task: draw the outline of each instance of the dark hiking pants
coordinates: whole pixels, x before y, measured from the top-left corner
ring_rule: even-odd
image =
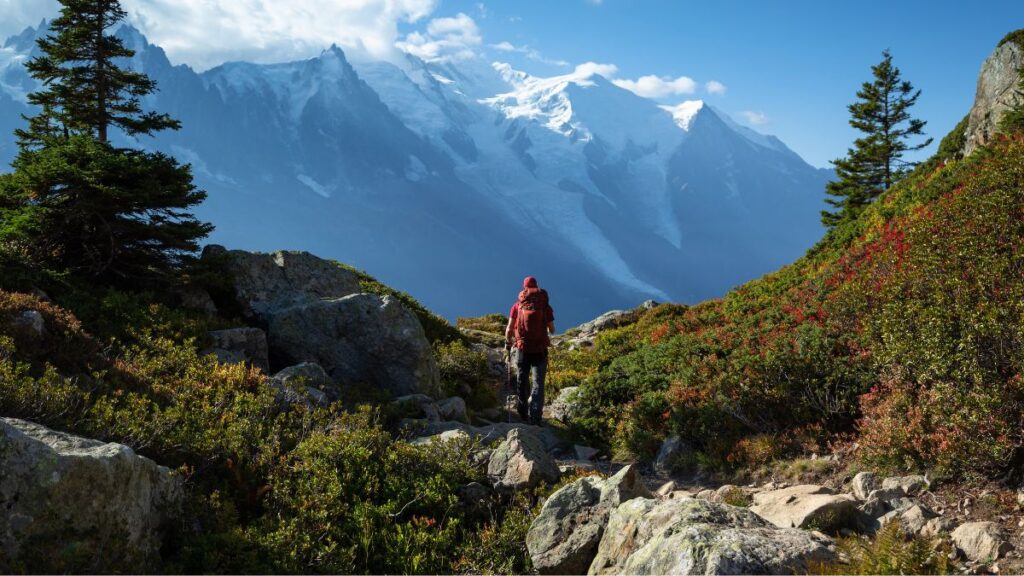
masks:
[[[519,414],[524,420],[528,419],[532,422],[537,423],[541,421],[544,404],[544,388],[548,357],[547,351],[536,353],[527,353],[516,349],[515,360],[517,369],[518,401],[517,407]],[[532,389],[531,386],[531,373],[532,375]]]

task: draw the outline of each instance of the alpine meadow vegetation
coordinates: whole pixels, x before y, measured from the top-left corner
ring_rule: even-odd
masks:
[[[551,380],[561,385],[581,385],[581,413],[573,425],[580,437],[595,438],[622,456],[651,458],[664,437],[677,433],[698,450],[700,464],[708,470],[735,470],[787,455],[820,450],[830,441],[854,435],[862,462],[884,470],[929,470],[946,478],[977,479],[1019,473],[1024,417],[1024,210],[1024,134],[1011,130],[966,159],[959,156],[964,143],[964,121],[943,141],[936,156],[917,167],[854,218],[839,223],[807,256],[775,273],[737,288],[721,299],[693,306],[663,305],[642,315],[636,323],[601,334],[592,349],[556,351]]]

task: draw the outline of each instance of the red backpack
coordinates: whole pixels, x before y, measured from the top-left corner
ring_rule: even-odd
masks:
[[[515,328],[516,347],[527,353],[537,353],[546,351],[550,343],[547,329],[548,321],[547,312],[549,303],[546,291],[539,288],[527,288],[522,291],[519,296]]]

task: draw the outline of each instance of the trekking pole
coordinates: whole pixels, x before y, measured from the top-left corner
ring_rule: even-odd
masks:
[[[507,415],[508,423],[512,424],[512,408],[510,405],[510,399],[515,392],[513,385],[511,351],[511,345],[506,344],[505,350],[506,372],[506,386],[507,390],[505,400],[505,404]]]

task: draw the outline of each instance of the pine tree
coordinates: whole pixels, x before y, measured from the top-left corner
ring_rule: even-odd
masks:
[[[826,192],[833,197],[826,201],[837,210],[833,212],[822,211],[822,222],[831,228],[846,220],[855,218],[863,208],[901,179],[915,164],[902,160],[905,153],[922,149],[932,142],[931,137],[916,145],[907,144],[911,137],[924,135],[925,121],[911,117],[909,111],[920,95],[920,90],[915,91],[910,82],[902,80],[900,70],[893,66],[891,53],[886,50],[880,63],[872,67],[873,80],[864,83],[857,93],[858,101],[848,106],[851,116],[850,125],[865,135],[855,141],[847,156],[833,161],[837,179],[827,185]]]
[[[166,115],[142,111],[140,99],[156,91],[155,83],[144,74],[123,68],[134,53],[108,32],[126,16],[118,0],[62,0],[61,16],[52,22],[50,35],[37,41],[41,54],[26,65],[29,72],[43,87],[28,98],[40,111],[17,133],[20,149],[11,174],[0,175],[0,251],[36,269],[78,275],[135,286],[173,278],[198,250],[198,243],[213,227],[197,220],[188,210],[204,200],[205,194],[194,186],[190,167],[164,154],[114,146],[112,135],[141,136],[179,127],[179,123]]]

